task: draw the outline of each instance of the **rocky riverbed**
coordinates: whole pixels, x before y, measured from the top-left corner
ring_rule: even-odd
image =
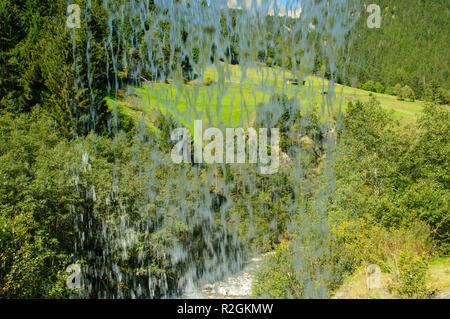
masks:
[[[252,292],[254,277],[262,262],[265,255],[260,255],[248,261],[242,271],[227,277],[220,281],[205,285],[199,289],[187,292],[181,297],[185,299],[243,299],[250,298]]]

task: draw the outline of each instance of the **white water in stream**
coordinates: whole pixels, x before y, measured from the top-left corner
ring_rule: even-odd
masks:
[[[243,269],[237,273],[226,277],[222,280],[207,284],[200,288],[192,288],[188,287],[187,290],[181,299],[244,299],[251,298],[253,285],[254,284],[255,276],[263,261],[264,257],[272,253],[268,253],[251,258],[245,263]]]

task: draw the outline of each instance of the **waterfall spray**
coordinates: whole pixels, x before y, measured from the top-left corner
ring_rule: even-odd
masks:
[[[87,40],[85,48],[77,47],[77,29],[72,30],[74,69],[79,70],[80,55],[85,58],[87,78],[77,73],[77,90],[89,90],[90,104],[85,124],[88,131],[96,128],[97,117],[93,83],[95,72],[105,72],[111,103],[110,131],[118,150],[123,142],[120,130],[119,108],[129,100],[141,120],[135,133],[135,151],[130,155],[133,168],[139,178],[131,181],[121,170],[121,159],[115,157],[111,188],[105,198],[98,195],[89,165],[96,151],[78,144],[76,151],[83,160],[74,170],[76,183],[86,199],[83,205],[74,209],[78,217],[79,238],[76,254],[82,265],[84,284],[81,295],[85,297],[112,298],[149,298],[174,297],[238,271],[254,250],[251,243],[260,237],[267,241],[266,234],[258,234],[259,223],[267,217],[276,226],[278,216],[271,216],[266,205],[261,202],[267,192],[267,179],[249,164],[219,163],[207,165],[197,163],[174,164],[163,145],[172,143],[153,119],[164,120],[171,129],[182,127],[192,130],[195,120],[224,130],[228,127],[273,127],[283,125],[282,134],[292,142],[284,151],[281,185],[290,184],[292,194],[282,208],[288,217],[285,226],[293,248],[291,259],[297,280],[301,282],[305,298],[327,297],[326,282],[329,275],[325,262],[329,256],[329,233],[327,219],[327,207],[333,188],[332,158],[336,148],[336,127],[339,123],[341,102],[333,86],[337,76],[346,71],[338,68],[339,59],[345,54],[349,33],[358,19],[358,0],[316,0],[286,1],[284,7],[271,1],[103,0],[108,37],[104,43],[98,43],[90,30],[92,2],[88,0],[83,12]],[[91,63],[93,44],[104,49],[106,70],[95,70]],[[130,199],[123,189],[134,188],[139,195]],[[313,149],[305,148],[308,139],[321,146]],[[294,86],[287,84],[289,78],[308,85]],[[242,200],[243,193],[260,200],[254,202]],[[244,227],[238,225],[243,215],[247,221]],[[321,86],[322,94],[315,93],[314,86]],[[73,106],[76,115],[79,111],[75,100]],[[315,168],[311,170],[310,163],[315,160]],[[280,194],[272,193],[272,201]],[[318,123],[319,130],[312,127]]]

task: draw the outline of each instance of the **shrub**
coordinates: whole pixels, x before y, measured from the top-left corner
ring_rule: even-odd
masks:
[[[426,275],[428,267],[428,259],[424,256],[420,256],[407,252],[402,252],[399,259],[396,281],[392,286],[397,293],[402,297],[408,298],[421,299],[426,298],[429,294],[426,285]]]
[[[397,95],[396,90],[394,87],[390,86],[388,86],[385,91],[386,94],[391,95]]]
[[[439,86],[436,82],[432,82],[427,88],[425,92],[425,96],[424,97],[426,101],[442,104],[450,104],[450,91],[447,90]]]
[[[441,104],[445,104],[449,105],[450,103],[450,90],[440,89],[440,96],[439,101]]]
[[[374,224],[368,223],[365,219],[343,222],[338,225],[333,226],[333,237],[335,238],[332,247],[332,273],[334,277],[331,286],[332,289],[336,288],[341,284],[346,276],[353,273],[357,268],[363,265],[375,264],[380,266],[383,272],[391,274],[396,280],[392,285],[394,289],[402,289],[402,291],[419,291],[420,274],[417,269],[418,265],[408,265],[408,260],[401,256],[416,256],[413,258],[424,258],[429,255],[431,250],[430,233],[429,227],[422,223],[417,222],[408,227],[394,229],[390,229]],[[417,272],[417,277],[413,282],[407,281],[405,277],[409,270]],[[403,260],[401,266],[399,260]]]
[[[384,93],[385,91],[385,89],[383,85],[379,82],[377,82],[374,87],[375,92],[378,93]]]
[[[364,84],[360,87],[364,90],[372,92],[380,93],[384,93],[385,89],[383,85],[379,82],[375,82],[371,80],[369,80]]]
[[[403,100],[402,93],[402,85],[399,83],[397,83],[394,88],[395,90],[395,94],[398,98],[399,100]]]
[[[375,92],[375,89],[376,85],[374,81],[373,81],[370,80],[365,83],[361,85],[361,89],[368,91]]]
[[[212,78],[208,77],[206,77],[204,81],[204,84],[207,86],[211,86],[214,82],[214,80]]]
[[[435,101],[440,104],[450,104],[450,93],[449,91],[442,88],[438,88],[437,93],[435,96],[434,101]]]
[[[302,298],[302,292],[301,285],[296,278],[295,271],[292,266],[292,249],[288,243],[283,243],[279,245],[274,254],[265,257],[263,264],[256,275],[252,293],[254,298],[284,299],[291,298]]]
[[[415,99],[415,95],[413,90],[407,85],[405,85],[401,90],[401,94],[402,100],[407,100],[414,101]]]

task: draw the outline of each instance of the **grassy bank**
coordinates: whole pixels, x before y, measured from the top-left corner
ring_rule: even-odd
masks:
[[[402,298],[391,289],[395,278],[391,273],[381,272],[381,288],[375,289],[369,289],[367,285],[367,276],[364,267],[360,267],[353,275],[346,279],[344,283],[335,293],[333,297],[335,299],[383,299]],[[450,257],[435,257],[430,261],[426,276],[426,288],[429,296],[435,298],[441,298],[450,294]]]

